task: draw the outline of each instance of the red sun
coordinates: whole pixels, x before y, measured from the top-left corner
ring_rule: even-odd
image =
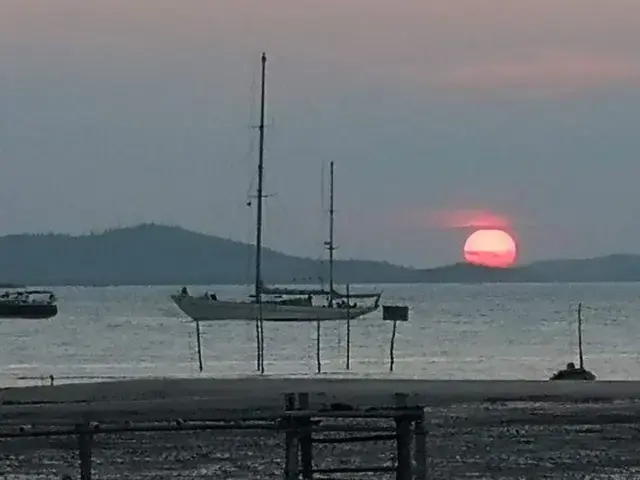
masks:
[[[471,264],[497,268],[506,268],[512,266],[515,262],[517,254],[517,249],[516,244],[512,236],[504,230],[494,229],[481,229],[472,233],[467,239],[464,245],[463,250],[464,259],[467,263]]]

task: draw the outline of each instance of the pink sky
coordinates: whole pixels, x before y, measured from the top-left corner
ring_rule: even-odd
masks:
[[[255,0],[228,0],[181,2],[170,0],[136,1],[114,0],[58,0],[51,2],[36,0],[5,0],[0,7],[0,39],[4,43],[61,43],[78,50],[100,45],[124,51],[144,49],[150,54],[182,48],[198,50],[210,48],[246,59],[264,49],[291,69],[304,68],[312,75],[330,70],[359,81],[390,83],[412,82],[432,88],[461,89],[513,89],[553,91],[598,88],[608,85],[636,85],[640,76],[640,60],[635,50],[637,33],[640,29],[640,1],[622,0],[572,0],[524,2],[506,2],[502,0],[462,0],[446,2],[359,0],[271,0],[267,3]]]
[[[414,261],[429,247],[429,260],[438,263],[454,250],[453,242],[465,229],[479,209],[505,219],[523,238],[523,255],[558,255],[585,240],[584,252],[631,250],[636,241],[623,242],[622,228],[635,229],[633,208],[637,203],[637,126],[640,79],[640,0],[443,0],[437,1],[321,0],[0,0],[0,91],[7,120],[0,132],[2,162],[13,164],[15,179],[38,169],[50,190],[46,201],[32,198],[12,176],[0,177],[0,195],[16,205],[0,212],[0,221],[7,231],[57,229],[76,232],[151,219],[247,241],[247,223],[236,218],[246,214],[245,199],[256,148],[247,154],[254,131],[260,52],[268,53],[268,180],[270,196],[266,238],[278,249],[310,255],[309,245],[319,242],[319,164],[335,158],[340,176],[359,180],[338,186],[341,255]],[[591,234],[593,216],[608,224]],[[399,225],[403,211],[416,223]],[[229,205],[238,205],[241,213],[229,215]],[[110,184],[125,192],[114,198]],[[69,171],[83,179],[72,182]],[[381,217],[390,227],[380,230]]]

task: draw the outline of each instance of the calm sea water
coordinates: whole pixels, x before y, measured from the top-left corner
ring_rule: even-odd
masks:
[[[640,361],[638,341],[640,337],[640,283],[629,284],[487,285],[403,285],[383,286],[385,304],[408,304],[411,308],[410,322],[399,324],[396,342],[396,364],[394,376],[449,379],[545,379],[555,370],[576,357],[576,310],[578,302],[584,303],[584,335],[587,366],[596,372],[600,379],[640,379]],[[0,320],[0,386],[37,384],[54,374],[57,383],[113,377],[174,376],[235,376],[255,373],[255,327],[253,322],[203,323],[202,336],[205,368],[203,374],[198,373],[194,324],[181,314],[167,296],[179,287],[58,288],[60,314],[52,320]],[[346,338],[345,322],[324,322],[321,334],[321,351],[324,373],[335,375],[388,375],[391,323],[382,321],[378,312],[362,320],[352,322],[351,371],[345,372]],[[316,324],[267,324],[265,328],[265,353],[267,374],[316,374]],[[237,297],[247,294],[247,287],[209,287],[221,297]],[[192,292],[208,290],[193,286]]]

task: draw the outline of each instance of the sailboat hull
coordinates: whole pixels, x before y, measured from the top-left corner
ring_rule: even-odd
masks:
[[[263,321],[278,322],[333,321],[359,318],[376,310],[377,306],[356,307],[351,309],[331,307],[315,306],[284,305],[264,302],[261,306],[255,303],[218,300],[213,300],[202,297],[172,295],[171,297],[180,310],[192,319],[198,321],[240,321],[255,320],[260,318],[260,307],[262,311],[262,317]]]

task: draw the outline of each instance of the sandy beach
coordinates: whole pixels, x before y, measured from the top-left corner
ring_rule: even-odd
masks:
[[[338,401],[362,407],[393,405],[395,393],[408,393],[408,403],[426,405],[430,478],[584,478],[587,471],[594,478],[637,478],[640,467],[636,452],[640,445],[640,423],[640,382],[622,382],[418,381],[414,380],[246,377],[235,379],[154,379],[9,389],[3,390],[2,429],[28,424],[68,423],[82,418],[100,421],[165,421],[177,418],[207,418],[282,411],[283,395],[290,392],[309,392],[312,409]],[[96,478],[196,478],[204,474],[218,478],[280,478],[283,458],[282,437],[277,432],[131,433],[97,436],[94,452]],[[11,474],[5,478],[57,478],[77,464],[74,438],[24,438],[1,441],[0,470]],[[386,463],[394,453],[387,443],[370,445],[321,446],[316,453],[317,461],[332,465],[359,462]],[[363,478],[386,478],[377,475]]]
[[[524,381],[467,381],[313,377],[295,378],[253,376],[231,379],[202,378],[198,379],[158,378],[13,388],[2,389],[2,414],[5,419],[18,415],[45,417],[61,415],[68,417],[76,414],[99,421],[101,415],[123,414],[129,411],[146,412],[149,416],[164,415],[168,412],[187,416],[206,411],[227,414],[245,411],[282,411],[284,394],[306,392],[310,394],[310,408],[316,409],[333,402],[344,402],[356,407],[370,407],[393,406],[395,393],[407,394],[409,404],[431,406],[475,402],[504,402],[527,401],[552,402],[640,400],[640,382],[620,381],[576,382]]]
[[[190,398],[206,398],[214,400],[211,404],[224,409],[243,409],[270,406],[281,406],[283,393],[309,392],[313,399],[339,398],[343,401],[365,402],[369,405],[385,404],[396,393],[407,393],[414,404],[434,404],[494,400],[516,401],[533,399],[558,400],[583,400],[594,399],[607,400],[640,399],[640,381],[559,382],[507,380],[426,380],[391,378],[336,378],[319,376],[313,377],[274,377],[266,375],[232,378],[154,378],[9,388],[1,390],[3,404],[65,403],[170,400]]]

